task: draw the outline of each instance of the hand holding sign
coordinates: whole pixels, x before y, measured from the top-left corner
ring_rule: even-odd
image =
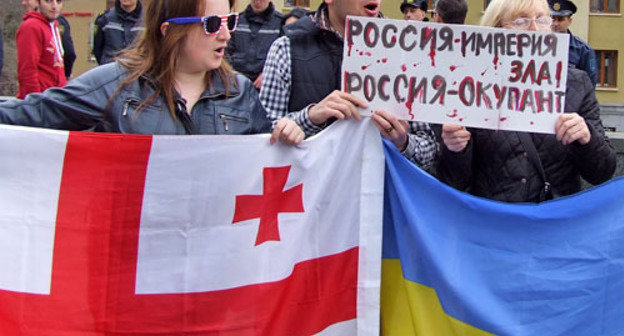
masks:
[[[557,121],[555,127],[557,140],[561,141],[563,145],[568,145],[577,140],[582,145],[586,145],[591,139],[591,134],[586,123],[585,119],[580,116],[576,113],[567,113],[561,115]]]
[[[325,124],[329,118],[335,118],[340,120],[352,117],[358,120],[362,119],[356,107],[367,108],[367,103],[359,98],[351,94],[335,90],[320,102],[312,106],[308,111],[309,120],[318,126]]]
[[[465,127],[458,125],[444,124],[442,127],[442,134],[441,136],[445,145],[450,151],[455,152],[459,152],[463,151],[466,147],[471,137],[471,132],[467,131]]]

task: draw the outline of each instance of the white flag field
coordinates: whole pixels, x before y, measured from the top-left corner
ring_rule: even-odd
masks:
[[[379,304],[384,160],[378,130],[369,122],[339,122],[299,146],[269,145],[268,135],[238,136],[149,136],[68,132],[5,126],[0,127],[0,283],[0,335],[377,335],[379,331]]]
[[[378,109],[387,110],[402,119],[436,123],[447,123],[481,128],[546,133],[554,133],[556,119],[564,110],[566,91],[569,35],[461,25],[447,25],[424,22],[358,17],[349,16],[345,28],[345,43],[343,55],[343,90],[368,102],[369,108],[362,115]]]

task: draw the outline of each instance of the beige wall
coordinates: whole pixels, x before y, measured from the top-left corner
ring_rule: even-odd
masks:
[[[96,18],[105,8],[106,0],[67,0],[64,4],[63,9],[63,13],[70,23],[72,36],[76,51],[77,57],[73,70],[72,76],[75,77],[97,65],[95,61],[91,56],[91,49],[90,45],[91,37],[91,27]]]

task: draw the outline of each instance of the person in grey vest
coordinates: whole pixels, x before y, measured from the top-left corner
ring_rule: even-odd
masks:
[[[142,6],[140,0],[116,0],[115,7],[110,9],[98,16],[95,22],[95,27],[93,53],[97,61],[100,65],[112,62],[119,51],[128,47],[143,28],[141,25],[142,15]]]
[[[243,74],[254,82],[254,86],[259,90],[262,82],[262,72],[269,48],[273,42],[281,35],[281,30],[283,23],[284,17],[280,12],[276,11],[273,3],[269,0],[251,0],[245,11],[240,14],[238,27],[228,44],[227,53],[229,56],[229,60],[234,69]]]
[[[382,17],[379,8],[381,1],[373,2],[366,2],[350,0],[324,0],[316,12],[304,17],[285,28],[285,35],[276,40],[271,47],[264,69],[260,98],[275,129],[280,119],[286,117],[295,121],[308,137],[319,132],[336,120],[352,118],[361,119],[358,108],[366,108],[367,104],[362,99],[340,90],[341,74],[346,16]],[[400,120],[386,111],[380,110],[374,112],[372,116],[373,121],[384,137],[392,142],[404,156],[425,169],[430,169],[433,165],[437,151],[433,133],[428,124],[416,122],[408,123]]]

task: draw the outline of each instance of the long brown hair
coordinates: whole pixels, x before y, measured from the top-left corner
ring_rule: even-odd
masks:
[[[148,5],[143,18],[145,29],[138,39],[134,46],[122,52],[117,60],[129,73],[128,77],[124,80],[117,91],[144,76],[151,78],[151,83],[155,88],[154,93],[141,103],[137,110],[141,109],[157,99],[160,95],[164,96],[166,103],[173,118],[176,119],[174,98],[175,92],[174,83],[175,73],[184,43],[193,25],[181,25],[171,24],[167,29],[167,34],[163,35],[160,28],[162,23],[167,19],[177,17],[183,17],[203,15],[205,8],[205,0],[151,0]],[[220,67],[212,71],[217,71],[228,93],[231,85],[236,85],[235,75],[231,67],[226,61],[222,60]],[[207,86],[211,85],[211,76],[206,76]],[[234,0],[229,0],[230,9],[234,7]]]

